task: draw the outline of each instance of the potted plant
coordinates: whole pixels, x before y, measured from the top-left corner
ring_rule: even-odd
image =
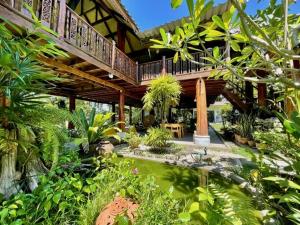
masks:
[[[240,137],[236,137],[239,139],[239,143],[244,144],[248,144],[249,136],[251,139],[252,134],[254,130],[254,118],[252,114],[246,115],[248,114],[241,114],[239,118],[237,128],[238,132],[240,135]]]
[[[80,142],[86,152],[104,154],[112,153],[113,148],[114,148],[110,141],[111,137],[119,141],[121,140],[120,136],[117,133],[122,131],[117,127],[117,123],[111,123],[111,119],[114,113],[98,114],[95,113],[95,109],[94,107],[88,118],[82,109],[73,113],[73,117],[75,122],[76,127],[82,135]]]

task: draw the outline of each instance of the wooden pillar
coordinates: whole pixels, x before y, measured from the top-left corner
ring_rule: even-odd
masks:
[[[71,113],[75,111],[76,107],[76,100],[75,96],[71,95],[73,96],[69,96],[69,110]],[[72,122],[69,122],[68,124],[68,128],[70,129],[74,129],[74,126]]]
[[[123,92],[121,91],[120,90],[119,101],[119,122],[121,122],[119,126],[119,127],[123,132],[125,129],[125,97]]]
[[[246,103],[253,103],[254,96],[253,87],[252,83],[249,81],[245,81],[245,89]]]
[[[126,32],[126,28],[122,23],[118,22],[117,25],[117,39],[118,37],[117,47],[123,52],[125,52],[125,48]]]
[[[112,110],[113,114],[112,118],[112,122],[115,122],[116,120],[116,107],[115,103],[112,103]]]
[[[267,87],[265,83],[258,83],[258,105],[261,107],[266,107],[267,90]]]
[[[203,79],[198,79],[196,85],[196,95],[197,115],[197,120],[196,131],[196,135],[201,136],[208,136],[208,128],[207,111],[206,92],[206,90],[205,83]]]
[[[132,106],[129,106],[129,124],[132,125]]]

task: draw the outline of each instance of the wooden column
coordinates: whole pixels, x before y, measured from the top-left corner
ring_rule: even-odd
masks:
[[[112,103],[112,110],[113,114],[112,118],[112,122],[115,122],[116,120],[116,107],[115,103]]]
[[[125,52],[125,48],[126,32],[126,28],[122,23],[118,22],[117,25],[117,39],[118,37],[117,47],[123,52]]]
[[[76,109],[76,100],[75,96],[71,95],[73,96],[69,96],[69,110],[71,113],[75,111]],[[74,126],[72,122],[69,122],[68,124],[68,128],[70,129],[74,129]]]
[[[267,90],[266,84],[264,83],[258,83],[258,105],[261,107],[266,107]]]
[[[132,125],[132,106],[129,106],[129,124]]]
[[[203,79],[198,79],[196,85],[196,95],[197,115],[197,120],[196,131],[196,135],[201,136],[208,136],[208,128],[207,111],[206,92],[206,90],[205,83]]]
[[[119,127],[123,132],[125,129],[125,97],[123,92],[121,91],[120,90],[119,103],[119,122],[121,122],[119,126]]]

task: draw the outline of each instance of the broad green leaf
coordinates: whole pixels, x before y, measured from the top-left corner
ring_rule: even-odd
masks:
[[[281,198],[280,196],[280,201],[278,202],[282,203],[284,202],[287,203],[291,203],[300,204],[300,194],[299,194],[295,192],[296,193],[288,193],[284,195]]]
[[[164,44],[168,44],[168,38],[166,33],[164,29],[162,28],[160,28],[160,32],[162,39],[164,43]]]
[[[58,204],[59,200],[60,202],[61,197],[61,193],[58,193],[54,195],[53,198],[53,202],[57,204]]]
[[[52,206],[51,201],[46,201],[44,204],[44,209],[47,213],[51,208],[51,204]]]
[[[235,41],[231,41],[230,43],[233,50],[238,52],[241,51],[239,44]]]
[[[173,63],[176,63],[178,60],[178,52],[176,52],[173,59]]]
[[[177,8],[182,4],[183,0],[171,0],[171,7],[175,9]]]
[[[224,36],[225,34],[222,32],[215,30],[208,30],[207,33],[207,37],[211,37],[211,38]]]
[[[190,15],[193,15],[194,13],[194,0],[186,0],[188,7]]]
[[[226,28],[222,20],[219,16],[215,15],[213,17],[212,15],[212,19],[216,24],[216,25],[224,30],[226,30]]]
[[[190,207],[189,212],[189,213],[193,213],[197,211],[199,211],[200,208],[199,203],[200,202],[193,202]]]
[[[191,218],[191,215],[187,212],[183,212],[179,214],[179,219],[183,222],[189,222]]]
[[[217,46],[213,48],[213,56],[217,59],[221,58],[220,57],[220,51],[218,46]]]

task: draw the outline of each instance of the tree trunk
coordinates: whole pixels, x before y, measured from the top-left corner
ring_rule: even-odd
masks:
[[[38,177],[43,174],[47,172],[48,170],[44,165],[40,158],[34,153],[33,153],[28,162],[26,166],[26,176],[29,189],[32,191],[38,187],[39,180]]]
[[[19,174],[16,170],[17,152],[17,143],[13,143],[14,140],[16,140],[16,131],[14,130],[10,130],[12,131],[7,131],[7,134],[8,138],[7,138],[11,143],[8,144],[9,148],[7,149],[6,150],[2,156],[1,161],[1,165],[0,186],[0,193],[2,193],[6,199],[10,197],[12,194],[16,194],[20,190],[19,186],[17,182],[20,178],[20,172]]]

